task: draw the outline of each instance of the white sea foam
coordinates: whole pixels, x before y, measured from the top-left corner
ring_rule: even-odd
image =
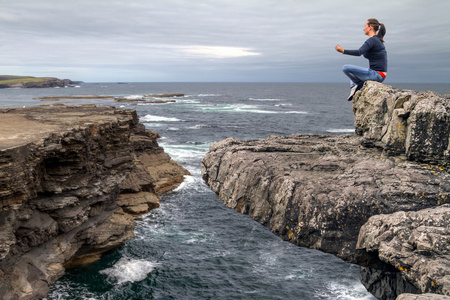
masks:
[[[279,113],[275,111],[263,110],[260,109],[260,106],[255,105],[237,104],[216,104],[218,105],[212,104],[208,104],[210,105],[198,105],[197,108],[203,111],[208,112],[233,112],[254,113],[270,114],[274,114]]]
[[[145,122],[174,122],[183,121],[177,118],[166,117],[151,115],[147,115],[145,116],[140,118],[140,121]]]
[[[197,104],[202,103],[198,100],[194,99],[187,99],[183,100],[177,100],[178,103],[191,104]]]
[[[293,270],[293,272],[285,276],[284,280],[300,280],[306,277],[307,273],[305,271],[301,270],[296,270],[298,271]]]
[[[185,244],[193,244],[204,243],[210,241],[214,234],[209,232],[205,232],[205,231],[201,229],[197,229],[199,230],[195,232],[190,232],[184,237],[186,238],[184,241]]]
[[[292,103],[282,103],[280,104],[276,104],[273,106],[277,107],[290,106],[292,106]]]
[[[99,272],[108,276],[108,277],[117,281],[117,284],[122,284],[126,282],[136,282],[144,280],[147,276],[150,273],[160,264],[153,262],[140,259],[135,259],[124,257],[123,256],[113,267],[103,270]]]
[[[193,129],[200,129],[209,128],[210,126],[203,124],[196,124],[198,125],[188,127],[186,128]]]
[[[368,294],[367,295],[367,291],[361,283],[348,283],[330,282],[326,287],[327,290],[333,294],[332,296],[328,295],[323,299],[344,300],[369,300],[376,299],[372,295]],[[320,291],[318,294],[320,295]]]
[[[171,105],[176,104],[176,102],[172,102],[168,101],[169,102],[139,102],[135,105],[142,106],[154,106]]]
[[[205,155],[209,148],[210,143],[197,145],[175,145],[160,143],[160,146],[164,148],[165,152],[169,154],[175,161],[179,162],[183,162],[201,159]]]
[[[288,114],[308,114],[308,112],[304,111],[289,111],[284,113]]]
[[[265,114],[277,114],[280,113],[276,111],[272,111],[258,110],[254,110],[250,109],[248,110],[241,110],[244,112],[254,113]],[[239,111],[238,109],[237,111]]]
[[[285,99],[281,99],[273,98],[275,99],[267,98],[261,98],[263,99],[255,98],[249,98],[249,100],[254,101],[281,101]]]
[[[326,132],[337,133],[354,133],[355,131],[355,129],[329,129],[325,131],[328,131]]]
[[[236,112],[252,113],[269,114],[275,114],[279,113],[277,111],[263,110],[259,109],[260,107],[261,106],[244,105],[240,105],[242,106],[237,106],[235,109]]]
[[[270,251],[266,252],[262,252],[260,255],[260,258],[262,262],[263,262],[265,266],[271,266],[278,265],[278,261],[279,257],[272,252]]]
[[[145,97],[142,95],[131,95],[124,97],[129,100],[141,100]]]
[[[60,300],[69,299],[73,299],[74,291],[73,287],[66,281],[57,281],[50,287],[50,291],[45,299],[44,297],[43,300],[54,299]],[[94,294],[88,290],[88,288],[79,286],[75,290],[75,292],[80,299],[89,300],[97,300]]]
[[[197,184],[197,181],[195,177],[190,175],[185,175],[184,177],[184,181],[176,188],[172,191],[179,191],[184,189],[190,186]]]
[[[205,185],[203,180],[202,177],[200,168],[196,169],[189,170],[189,172],[193,175],[186,175],[184,176],[184,180],[175,190],[174,188],[174,192],[179,192],[183,193],[184,192],[191,193],[195,191],[195,193],[209,193],[210,189]]]

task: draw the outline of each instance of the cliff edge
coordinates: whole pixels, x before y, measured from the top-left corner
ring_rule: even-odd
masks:
[[[49,285],[61,276],[67,267],[92,261],[98,258],[102,253],[120,245],[126,240],[133,237],[134,222],[133,217],[159,206],[158,195],[178,186],[188,172],[169,157],[157,143],[158,134],[145,129],[144,125],[140,124],[135,111],[88,105],[89,106],[15,109],[0,110],[0,228],[0,295],[5,299],[41,299],[47,294]]]
[[[202,174],[205,181],[227,206],[251,217],[270,228],[272,232],[297,245],[321,250],[362,266],[361,277],[364,284],[379,299],[395,299],[400,293],[434,293],[450,295],[450,240],[448,195],[450,191],[449,156],[450,102],[447,97],[431,92],[417,92],[397,89],[375,82],[366,82],[365,87],[354,96],[353,110],[355,114],[356,135],[312,135],[272,136],[267,139],[247,140],[243,141],[230,138],[213,144],[202,162]]]

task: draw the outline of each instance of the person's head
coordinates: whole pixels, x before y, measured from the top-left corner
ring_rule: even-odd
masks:
[[[381,41],[384,42],[383,38],[386,33],[386,29],[384,25],[385,24],[380,23],[377,19],[371,18],[369,19],[368,19],[365,25],[364,32],[366,35],[370,35],[370,34],[373,30],[373,35],[375,35],[376,34]]]

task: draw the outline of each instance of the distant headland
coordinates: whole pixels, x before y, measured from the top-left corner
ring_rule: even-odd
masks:
[[[82,83],[82,81],[73,81],[69,79],[60,79],[52,77],[38,77],[26,76],[4,75],[0,75],[0,88],[40,88],[63,87],[72,87],[78,84]]]

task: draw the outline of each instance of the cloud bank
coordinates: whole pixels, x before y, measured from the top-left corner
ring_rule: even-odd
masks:
[[[139,0],[118,1],[94,0],[64,1],[50,0],[36,1],[26,0],[16,1],[0,0],[0,23],[3,29],[0,38],[0,56],[3,74],[50,76],[88,81],[265,81],[340,82],[346,81],[340,67],[347,63],[369,66],[363,57],[344,56],[334,51],[334,45],[338,43],[347,49],[358,49],[366,39],[362,30],[367,18],[375,17],[386,25],[387,31],[385,38],[389,61],[388,80],[394,82],[450,82],[450,61],[447,57],[450,47],[450,19],[446,16],[450,8],[450,2],[431,0],[408,0],[391,1],[381,0],[371,3],[346,0],[336,1],[270,0],[216,0],[212,1],[162,0],[145,1]]]

